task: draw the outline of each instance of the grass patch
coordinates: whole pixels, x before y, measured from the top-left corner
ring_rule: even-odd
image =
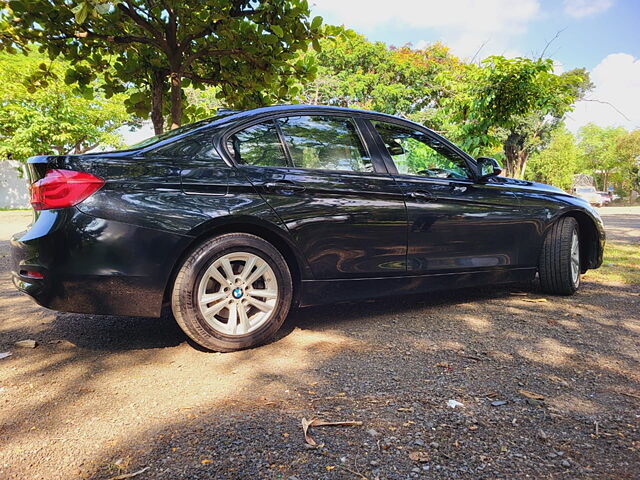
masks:
[[[608,242],[605,247],[603,264],[599,269],[593,270],[589,270],[585,275],[585,279],[611,283],[640,284],[640,245],[612,242]]]

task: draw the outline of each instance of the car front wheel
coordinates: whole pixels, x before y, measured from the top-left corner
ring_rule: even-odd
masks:
[[[227,352],[251,347],[264,343],[274,335],[286,318],[292,302],[292,279],[287,263],[278,250],[266,241],[256,236],[242,233],[231,233],[212,238],[195,249],[185,261],[177,275],[172,292],[172,310],[178,324],[193,341],[205,348],[216,351]]]
[[[545,238],[539,261],[539,276],[542,289],[547,293],[563,295],[573,295],[579,287],[581,270],[580,257],[579,226],[573,217],[563,217],[552,225]]]

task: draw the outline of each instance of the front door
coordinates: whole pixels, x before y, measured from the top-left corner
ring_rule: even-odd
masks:
[[[475,181],[472,166],[466,158],[443,139],[434,134],[408,125],[372,120],[370,124],[373,133],[377,133],[381,148],[385,151],[389,169],[405,194],[408,216],[408,271],[419,274],[474,271],[496,268],[509,268],[518,266],[521,224],[518,200],[514,193],[495,184],[479,183]]]
[[[386,170],[381,160],[371,155],[366,136],[368,132],[363,133],[357,120],[350,116],[330,115],[298,115],[279,118],[248,127],[232,135],[227,143],[241,169],[285,224],[308,263],[316,279],[359,278],[406,274],[406,237],[407,219],[402,191]]]

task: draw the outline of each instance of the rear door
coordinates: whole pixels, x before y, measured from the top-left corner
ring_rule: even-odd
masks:
[[[363,130],[360,120],[347,115],[306,114],[277,117],[240,130],[228,137],[226,144],[240,169],[261,193],[286,225],[309,264],[316,279],[359,278],[405,274],[407,245],[406,237],[407,219],[403,193],[386,170],[381,159],[371,154],[369,133]],[[256,130],[270,133],[257,142],[250,139]]]
[[[385,153],[388,168],[405,194],[408,216],[408,269],[410,273],[424,274],[471,271],[495,268],[509,268],[518,266],[521,225],[521,214],[517,198],[514,193],[500,185],[476,182],[472,164],[458,151],[439,136],[410,124],[372,120],[369,125]]]

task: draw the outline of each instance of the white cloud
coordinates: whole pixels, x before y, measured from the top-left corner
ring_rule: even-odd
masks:
[[[328,16],[331,21],[344,24],[358,31],[365,33],[384,25],[404,26],[414,28],[434,29],[442,40],[456,53],[464,57],[471,57],[486,42],[482,55],[494,53],[517,54],[510,46],[510,42],[513,38],[526,32],[527,24],[539,15],[540,9],[539,0],[444,0],[395,0],[391,3],[387,0],[315,0],[313,9],[315,13]]]
[[[580,18],[599,13],[605,11],[611,7],[613,3],[613,0],[564,0],[564,11],[569,15],[576,18]]]
[[[568,115],[567,126],[574,132],[580,127],[591,122],[601,126],[622,126],[630,130],[640,128],[640,59],[635,58],[631,55],[623,53],[615,53],[607,56],[590,72],[591,80],[595,85],[594,90],[586,96],[592,101],[582,101],[577,103],[574,111]]]

